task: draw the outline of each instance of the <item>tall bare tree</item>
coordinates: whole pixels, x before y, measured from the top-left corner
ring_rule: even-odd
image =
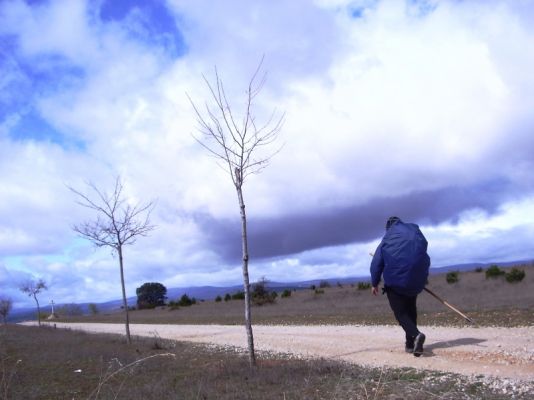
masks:
[[[97,219],[72,226],[74,231],[82,237],[88,239],[97,247],[109,247],[118,255],[121,281],[123,305],[125,316],[125,326],[127,341],[130,345],[131,339],[129,325],[129,313],[126,295],[124,271],[123,246],[133,244],[139,236],[145,236],[155,227],[148,222],[154,205],[153,201],[143,205],[138,204],[132,205],[127,202],[123,194],[123,186],[120,177],[116,177],[114,190],[109,194],[104,192],[91,183],[87,183],[92,195],[87,195],[71,187],[68,188],[79,197],[78,204],[95,211]]]
[[[7,324],[7,317],[11,311],[12,307],[12,300],[9,298],[0,298],[0,316],[2,316],[3,322],[5,324]]]
[[[241,217],[242,257],[242,268],[245,298],[245,325],[248,343],[250,366],[256,365],[250,305],[251,301],[248,265],[249,261],[247,227],[247,220],[243,190],[244,181],[249,175],[257,173],[267,166],[270,160],[280,149],[270,147],[276,141],[284,120],[284,114],[277,115],[276,110],[262,123],[257,123],[253,108],[255,101],[265,82],[265,74],[260,74],[263,60],[261,61],[248,83],[244,105],[244,110],[240,116],[235,115],[225,92],[224,86],[216,68],[213,82],[202,76],[211,94],[210,100],[205,102],[202,112],[189,97],[197,117],[198,130],[201,135],[195,138],[208,152],[222,162],[222,166],[229,174],[236,190]],[[267,154],[262,150],[267,146]]]
[[[40,327],[41,323],[41,318],[40,305],[37,296],[42,290],[48,290],[47,286],[44,280],[40,279],[37,281],[32,280],[34,279],[30,279],[21,285],[20,289],[22,292],[28,294],[28,296],[33,297],[35,301],[37,306],[37,310],[38,324]]]

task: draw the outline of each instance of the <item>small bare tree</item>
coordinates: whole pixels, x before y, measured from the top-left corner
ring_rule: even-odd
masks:
[[[70,187],[68,188],[79,197],[78,204],[95,211],[97,215],[96,220],[74,225],[72,229],[82,237],[88,239],[97,247],[109,247],[118,255],[119,261],[120,275],[127,341],[130,345],[131,339],[129,325],[128,305],[126,295],[124,272],[123,246],[134,244],[138,236],[145,236],[155,227],[148,222],[154,203],[150,202],[144,205],[130,205],[123,196],[123,185],[119,176],[115,181],[115,186],[112,193],[108,194],[100,190],[92,183],[86,183],[93,193],[92,197]]]
[[[28,294],[28,296],[33,297],[36,303],[37,307],[38,325],[41,326],[41,318],[40,305],[37,296],[42,290],[48,290],[46,283],[40,278],[37,282],[31,279],[30,279],[24,283],[20,286],[20,290],[24,293]]]
[[[11,311],[12,307],[12,300],[8,298],[1,298],[0,301],[0,316],[2,316],[3,321],[4,325],[7,324],[7,317]]]
[[[245,298],[245,324],[247,335],[250,365],[254,367],[256,363],[255,356],[250,306],[251,300],[248,267],[249,259],[247,229],[247,221],[243,191],[243,186],[246,178],[250,175],[259,172],[268,165],[269,161],[281,148],[272,150],[266,154],[259,154],[263,148],[273,144],[277,138],[284,120],[284,114],[276,117],[276,109],[265,122],[260,125],[256,120],[253,109],[254,102],[265,82],[265,74],[259,77],[263,59],[259,64],[248,84],[243,113],[239,120],[234,113],[225,92],[223,82],[215,67],[215,78],[213,84],[203,75],[205,82],[211,94],[211,101],[204,104],[205,108],[203,113],[189,97],[197,117],[198,130],[202,137],[194,137],[208,152],[222,162],[222,166],[229,174],[236,189],[241,219],[242,247],[242,268]]]

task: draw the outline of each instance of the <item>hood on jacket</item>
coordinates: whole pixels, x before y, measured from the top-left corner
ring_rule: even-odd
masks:
[[[392,226],[398,222],[402,222],[401,219],[395,216],[391,216],[393,217],[389,217],[386,223],[386,230],[387,230]]]

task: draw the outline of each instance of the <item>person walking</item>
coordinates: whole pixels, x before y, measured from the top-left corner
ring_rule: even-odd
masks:
[[[398,217],[390,217],[386,223],[386,232],[375,252],[370,266],[372,289],[372,294],[376,296],[379,292],[378,287],[382,277],[384,281],[383,293],[387,294],[390,306],[396,319],[405,332],[405,351],[419,358],[423,353],[423,347],[426,337],[417,327],[417,297],[426,285],[429,271],[430,259],[427,253],[427,241],[417,224],[405,223]]]

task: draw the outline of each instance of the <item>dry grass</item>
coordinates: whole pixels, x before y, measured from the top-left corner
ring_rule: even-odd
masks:
[[[0,329],[0,378],[8,377],[7,384],[2,380],[0,399],[48,400],[99,399],[159,400],[174,399],[399,399],[504,399],[510,396],[497,393],[480,383],[454,375],[403,369],[370,369],[327,360],[296,360],[289,357],[260,354],[257,368],[250,370],[246,356],[230,350],[162,340],[158,338],[134,338],[133,345],[128,346],[122,337],[111,335],[98,335],[66,330],[11,325]],[[518,399],[529,397],[518,395]]]
[[[348,285],[324,288],[324,294],[317,294],[312,290],[300,290],[292,293],[291,297],[284,298],[278,297],[275,304],[252,307],[253,323],[261,324],[396,324],[389,307],[386,296],[371,296],[370,290],[358,290],[356,281],[353,286]],[[532,325],[533,321],[534,298],[531,294],[534,290],[534,266],[523,266],[527,277],[520,283],[508,283],[503,277],[495,279],[486,279],[484,273],[459,272],[459,283],[447,284],[445,274],[430,276],[429,288],[470,316],[481,326],[517,326]],[[204,301],[190,307],[182,307],[176,310],[161,308],[153,310],[140,310],[130,313],[130,320],[134,323],[223,324],[243,324],[243,302],[234,300],[225,302]],[[420,325],[449,325],[462,326],[467,323],[424,291],[418,298]],[[87,317],[66,319],[64,321],[109,322],[122,322],[122,312]]]

